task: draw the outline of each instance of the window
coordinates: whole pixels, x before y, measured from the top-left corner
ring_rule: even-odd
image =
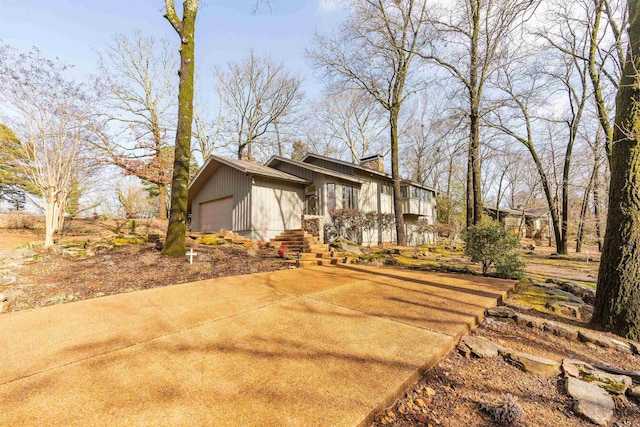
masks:
[[[407,186],[402,186],[401,189],[401,194],[402,198],[408,198],[409,196],[409,192]]]
[[[342,209],[358,209],[358,203],[357,199],[358,195],[358,189],[355,187],[344,185],[342,185],[343,191]]]
[[[387,195],[392,195],[392,186],[389,184],[381,184],[381,193]]]
[[[335,183],[328,183],[327,186],[327,208],[329,211],[335,209],[336,207]]]

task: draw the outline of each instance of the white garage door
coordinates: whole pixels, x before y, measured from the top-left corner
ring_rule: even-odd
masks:
[[[229,197],[200,204],[200,233],[213,232],[223,230],[232,231],[232,219],[233,197]]]

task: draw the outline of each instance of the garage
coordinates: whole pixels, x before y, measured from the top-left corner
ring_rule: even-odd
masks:
[[[213,232],[223,230],[232,231],[233,229],[232,219],[233,203],[233,197],[229,196],[224,198],[206,202],[200,204],[200,233]]]

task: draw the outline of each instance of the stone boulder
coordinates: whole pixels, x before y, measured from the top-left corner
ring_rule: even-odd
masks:
[[[559,297],[565,299],[570,302],[580,304],[585,304],[585,302],[579,297],[569,292],[559,289],[551,289],[546,293],[552,296]]]
[[[505,306],[495,306],[497,307],[493,307],[486,309],[486,314],[489,316],[494,317],[507,318],[511,318],[515,317],[515,311]]]
[[[529,327],[535,329],[542,329],[544,323],[542,319],[524,314],[518,313],[515,317],[516,323],[521,326]]]
[[[554,335],[571,340],[577,340],[578,336],[578,331],[572,328],[553,322],[548,321],[544,323],[543,327],[545,331],[549,332]]]
[[[614,347],[613,342],[607,337],[600,334],[584,331],[578,331],[578,339],[583,342],[597,345],[601,347],[609,348]]]
[[[578,360],[568,359],[564,359],[562,363],[562,369],[565,377],[568,378],[570,377],[583,380],[597,385],[609,392],[613,394],[624,395],[628,388],[632,386],[633,382],[630,376],[604,371],[589,363]]]
[[[627,392],[627,395],[634,398],[639,399],[640,399],[640,386],[630,388]]]
[[[595,297],[596,290],[587,286],[565,281],[565,282],[560,283],[560,289],[581,298],[584,301],[589,304],[593,304]]]
[[[556,361],[527,354],[526,353],[516,352],[509,350],[502,350],[500,352],[506,360],[526,372],[545,377],[549,377],[557,375],[560,373],[560,363]]]
[[[573,409],[575,413],[584,417],[590,421],[598,425],[605,426],[609,424],[613,416],[615,405],[613,398],[604,390],[596,384],[587,382],[573,377],[568,377],[565,382],[566,392],[574,400]]]
[[[471,355],[480,358],[489,358],[498,356],[498,352],[501,347],[489,340],[483,338],[471,336],[464,336],[461,340],[458,346],[459,351],[467,357]]]

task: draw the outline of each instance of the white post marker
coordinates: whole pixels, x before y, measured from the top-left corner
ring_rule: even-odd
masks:
[[[189,256],[190,260],[190,265],[192,265],[193,261],[193,257],[198,255],[196,254],[198,253],[193,252],[193,250],[194,249],[190,248],[188,253],[184,254],[187,256]]]

